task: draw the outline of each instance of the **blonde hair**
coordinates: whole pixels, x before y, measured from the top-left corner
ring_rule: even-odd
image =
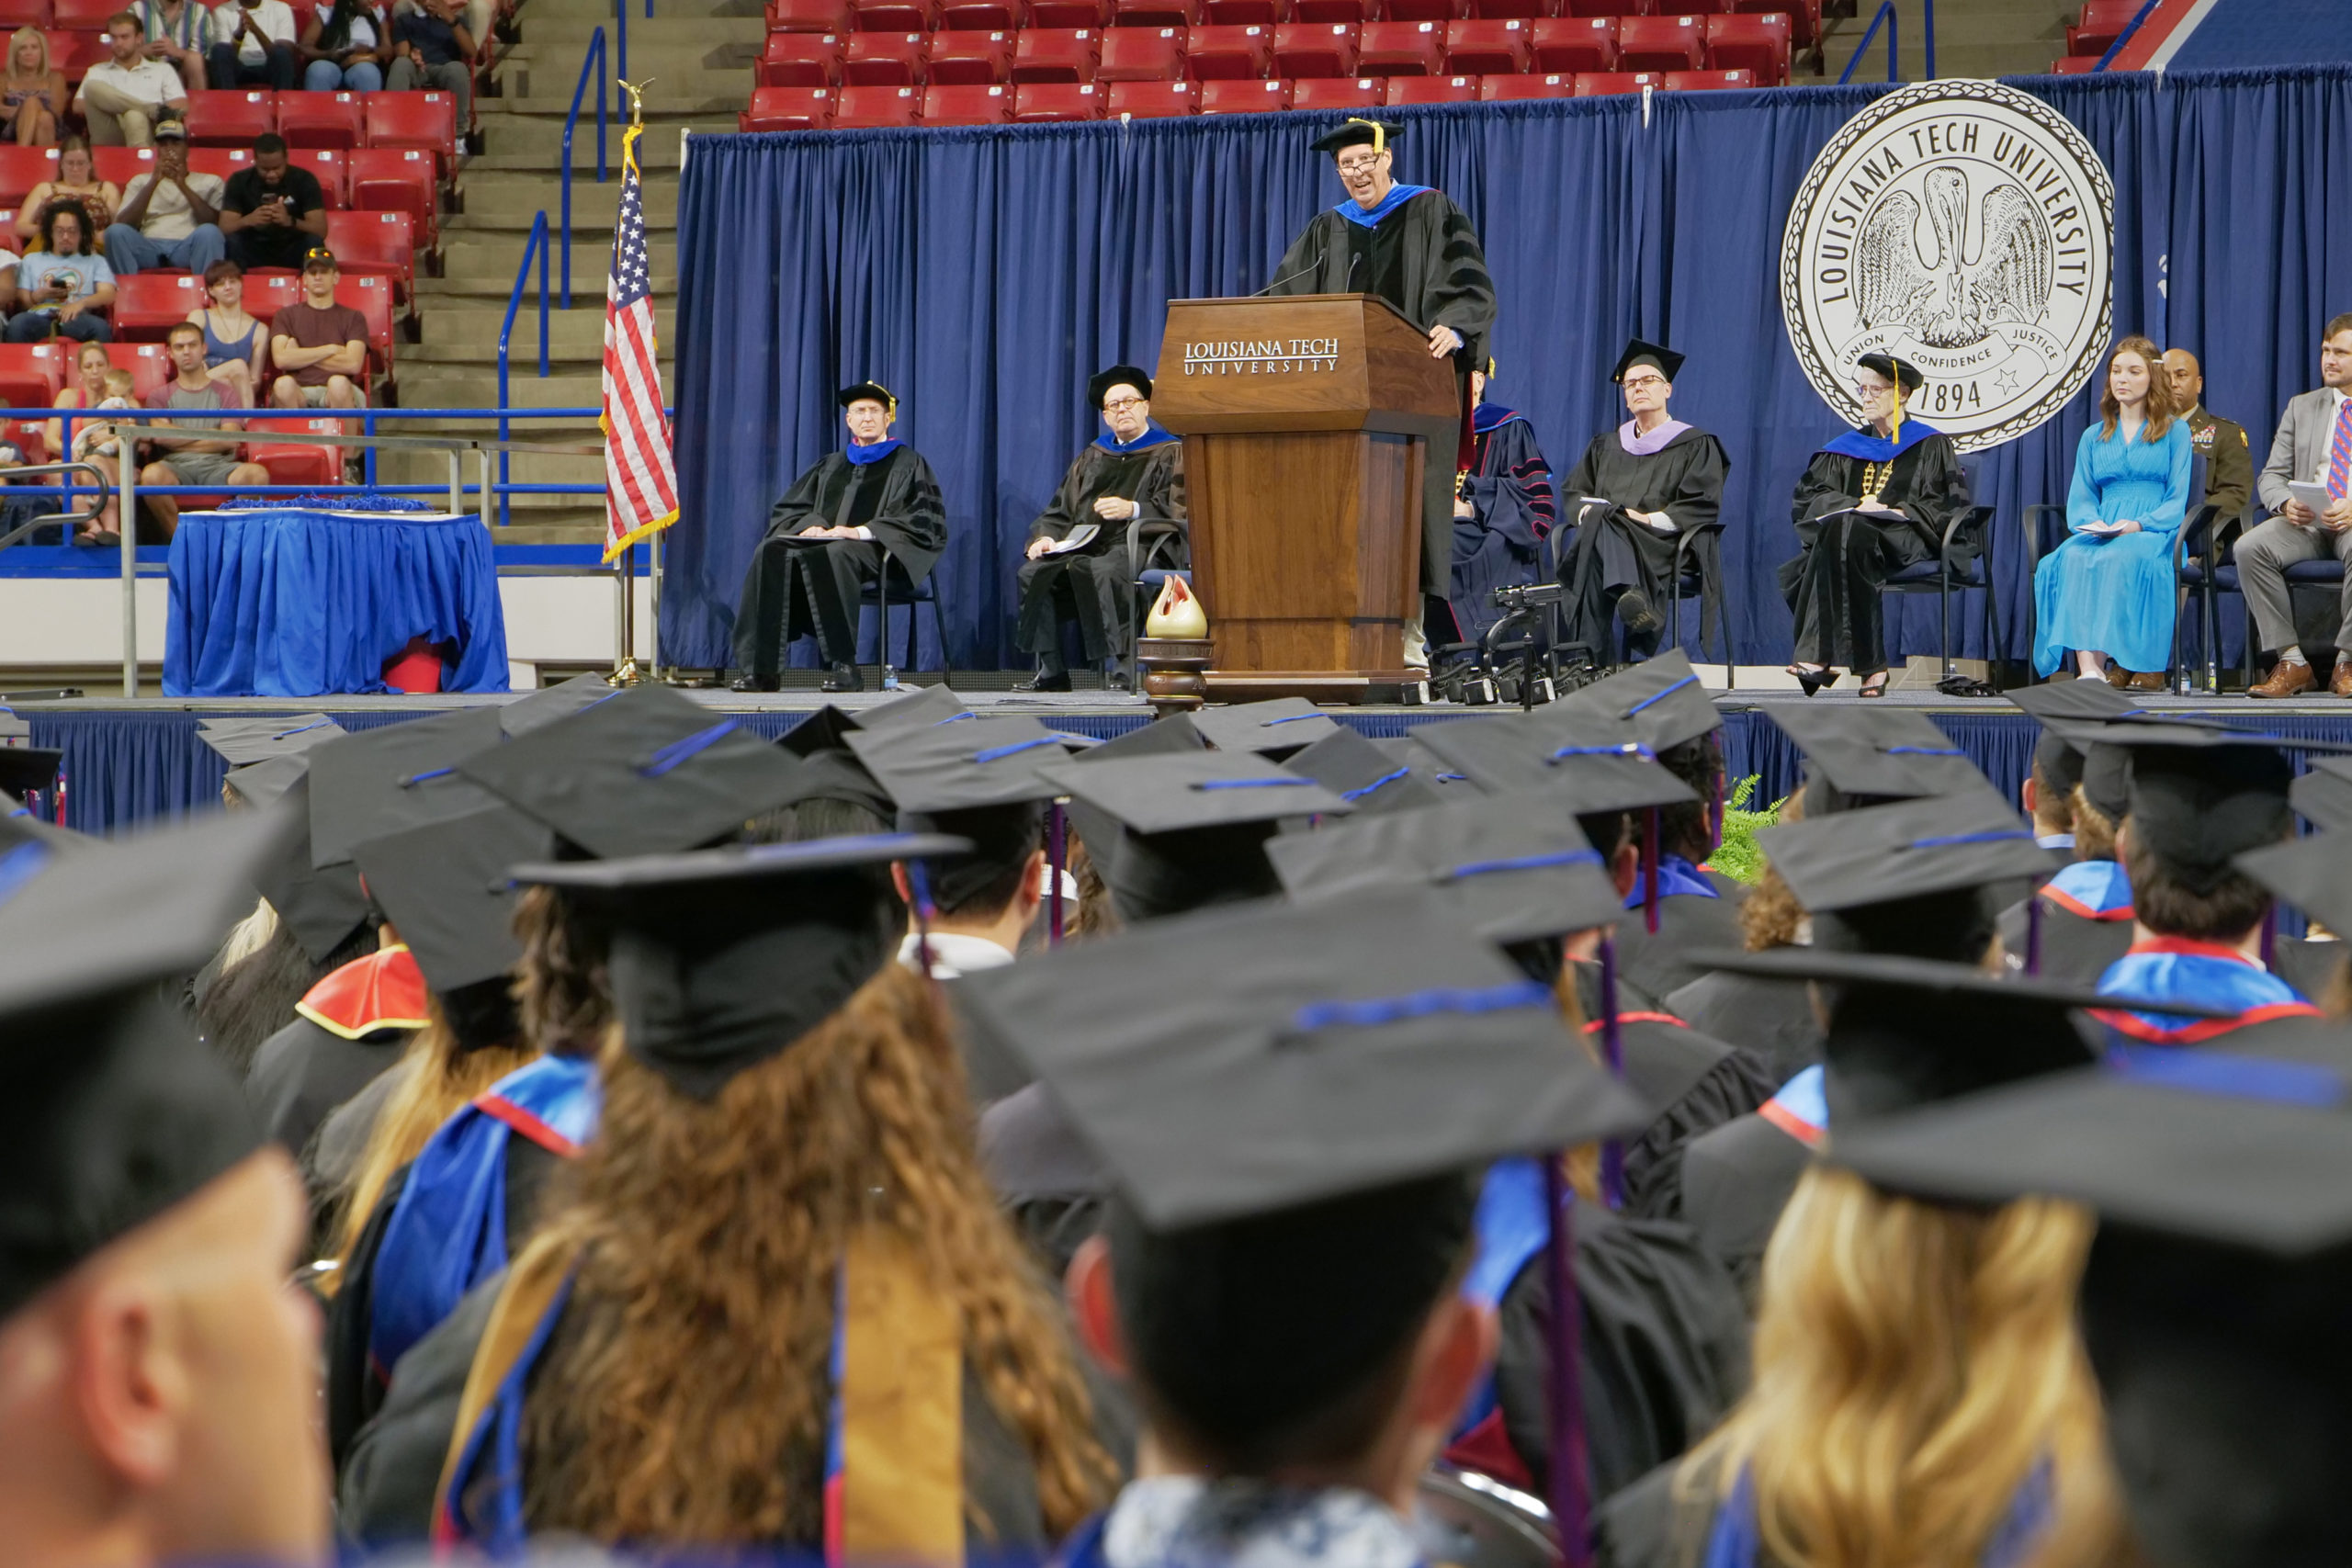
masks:
[[[134,378],[129,370],[117,367],[108,369],[102,378],[102,384],[109,397],[128,398],[131,393],[135,385]]]
[[[2049,1502],[2028,1562],[2044,1568],[2104,1562],[2120,1539],[2120,1515],[2097,1390],[2075,1326],[2075,1297],[2095,1223],[2084,1210],[2055,1201],[2030,1198],[1989,1210],[1950,1207],[1886,1194],[1852,1173],[1818,1163],[1803,1176],[1763,1259],[1751,1390],[1719,1429],[1687,1457],[1676,1483],[1686,1496],[1712,1471],[1717,1495],[1727,1495],[1743,1471],[1750,1476],[1760,1542],[1784,1568],[1972,1568],[2009,1517],[2018,1489],[2046,1465]]]
[[[1769,858],[1763,871],[1738,911],[1743,947],[1748,952],[1760,952],[1794,944],[1807,912]],[[1783,826],[1804,820],[1804,790],[1792,790],[1781,805],[1777,821]]]
[[[2118,824],[2090,801],[2081,784],[2077,783],[2073,791],[2075,852],[2077,860],[2112,860],[2116,858],[2116,835]]]
[[[33,73],[36,79],[49,75],[53,69],[46,33],[39,28],[28,26],[18,28],[10,35],[6,75],[10,80],[23,80],[17,74],[16,61],[17,49],[28,39],[37,43],[40,51],[40,62]]]
[[[2177,413],[2186,412],[2175,409],[2168,378],[2162,371],[2162,352],[2144,336],[2127,336],[2117,343],[2107,363],[2110,372],[2117,358],[2129,352],[2141,357],[2149,369],[2149,386],[2144,404],[2145,421],[2142,439],[2149,444],[2163,439]],[[2100,408],[2103,418],[2103,439],[2113,439],[2119,430],[2121,415],[2120,405],[2114,393],[2110,378],[2102,391]]]

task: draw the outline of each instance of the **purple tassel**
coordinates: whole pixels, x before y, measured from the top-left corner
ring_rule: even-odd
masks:
[[[1552,1309],[1552,1337],[1547,1408],[1549,1426],[1548,1503],[1558,1532],[1564,1568],[1584,1568],[1590,1561],[1588,1541],[1587,1453],[1581,1406],[1581,1306],[1574,1272],[1574,1196],[1563,1175],[1559,1156],[1544,1157],[1545,1192],[1551,1224],[1546,1257]]]
[[[1652,807],[1646,813],[1643,855],[1645,927],[1647,933],[1655,935],[1658,929],[1658,867],[1660,835],[1659,809]]]
[[[2024,971],[2029,977],[2040,974],[2044,909],[2038,891],[2027,900],[2027,938]]]
[[[2266,909],[2261,928],[2259,953],[2265,967],[2276,971],[2277,927],[2277,909],[2274,904]]]
[[[1048,876],[1048,928],[1049,946],[1058,946],[1064,938],[1064,915],[1061,893],[1066,860],[1066,819],[1062,805],[1057,800],[1049,807],[1047,828]]]
[[[1604,932],[1600,942],[1601,1030],[1604,1060],[1613,1077],[1623,1078],[1623,1056],[1619,1019],[1613,938]],[[1600,1179],[1602,1200],[1612,1212],[1623,1207],[1623,1149],[1621,1142],[1611,1139],[1602,1145],[1600,1162]]]

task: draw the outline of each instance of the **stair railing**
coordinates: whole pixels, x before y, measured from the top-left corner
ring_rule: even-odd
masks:
[[[1883,0],[1855,52],[1838,80],[1840,86],[1850,81],[1860,60],[1870,48],[1882,25],[1886,28],[1886,81],[1891,84],[1899,81],[1898,58],[1898,19],[1893,0]]]
[[[499,441],[510,439],[509,375],[511,335],[535,254],[538,262],[539,377],[544,379],[550,374],[548,266],[549,228],[547,214],[543,209],[537,212],[522,257],[504,315],[498,347],[499,402]],[[510,455],[502,449],[499,458],[501,486],[510,482]],[[500,526],[511,522],[511,501],[503,490],[500,500]]]
[[[603,184],[606,178],[605,135],[607,96],[603,68],[605,62],[605,32],[601,25],[594,29],[571,105],[562,137],[560,181],[560,228],[562,305],[568,311],[571,303],[571,196],[573,136],[581,116],[584,93],[594,73],[596,89],[597,181]]]
[[[2146,0],[2132,18],[2121,30],[2115,40],[2102,55],[2094,69],[2095,73],[2107,71],[2124,47],[2149,18],[2157,7],[2159,0]]]

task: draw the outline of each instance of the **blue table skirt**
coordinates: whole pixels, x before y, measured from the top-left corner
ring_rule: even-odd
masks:
[[[458,645],[457,662],[444,674],[444,690],[478,694],[508,690],[507,651],[492,538],[477,516],[371,516],[294,509],[183,513],[169,555],[169,608],[163,683],[167,696],[303,696],[387,692],[381,668],[414,637]]]

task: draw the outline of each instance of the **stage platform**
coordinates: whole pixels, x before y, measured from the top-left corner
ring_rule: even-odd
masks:
[[[63,749],[64,820],[76,829],[103,834],[218,806],[224,764],[198,737],[198,722],[205,716],[324,711],[350,728],[373,728],[459,706],[503,704],[519,694],[262,699],[96,698],[10,702],[6,709],[28,722],[31,744]],[[2000,699],[1953,699],[1931,693],[1898,692],[1875,701],[1926,711],[2012,799],[2028,771],[2038,729],[2032,719]],[[1795,692],[1718,692],[1730,777],[1758,776],[1756,804],[1777,800],[1798,778],[1799,754],[1760,708],[1807,701]],[[2352,701],[2324,697],[2294,702],[2152,696],[2143,705],[2153,711],[2210,716],[2243,728],[2352,745]],[[1143,700],[1102,691],[1049,695],[957,689],[967,705],[987,714],[1032,716],[1053,727],[1107,739],[1148,722],[1150,711]],[[890,694],[869,693],[829,698],[812,689],[753,696],[719,690],[687,690],[684,694],[770,738],[781,737],[829,701],[854,711],[890,700]],[[1397,736],[1419,726],[1500,713],[1502,708],[1443,705],[1334,707],[1331,716],[1374,739]],[[1815,704],[1863,701],[1843,685],[1809,699]]]

